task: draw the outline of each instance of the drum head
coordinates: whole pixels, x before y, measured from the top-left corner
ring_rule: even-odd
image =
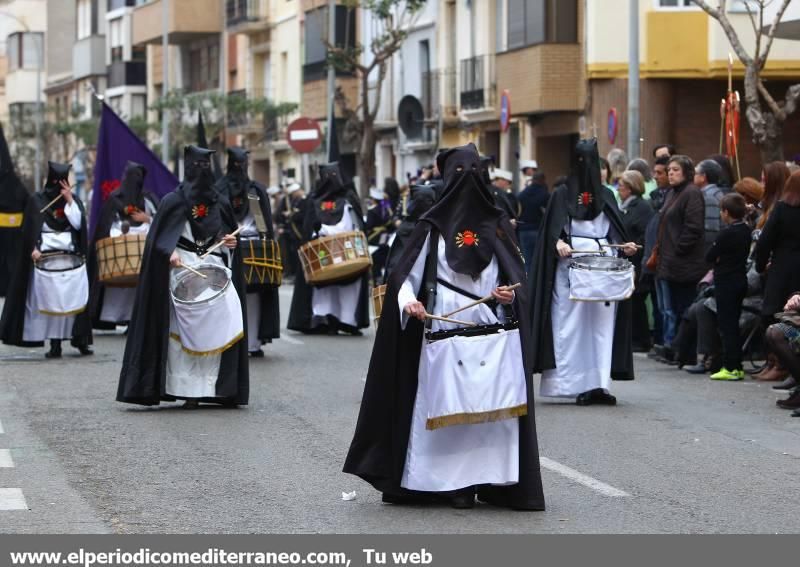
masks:
[[[606,256],[584,256],[586,257],[575,258],[570,264],[571,267],[579,269],[606,271],[626,271],[632,269],[633,265],[626,259]]]
[[[75,254],[67,253],[45,253],[35,264],[37,268],[44,271],[58,272],[71,270],[80,267],[84,262],[83,258]]]
[[[220,266],[209,264],[201,264],[192,268],[206,276],[206,279],[190,271],[185,271],[178,276],[171,291],[175,301],[183,303],[199,303],[213,299],[225,290],[230,283],[230,278],[226,269]]]

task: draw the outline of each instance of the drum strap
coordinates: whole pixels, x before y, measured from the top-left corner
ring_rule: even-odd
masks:
[[[475,301],[482,299],[481,297],[477,295],[467,291],[447,281],[437,277],[437,282],[444,287],[452,291]],[[496,300],[491,300],[485,303],[490,309],[494,310],[498,304]]]
[[[439,233],[434,227],[429,234],[429,249],[426,261],[424,275],[423,279],[425,296],[424,301],[427,310],[431,313],[434,309],[437,291],[438,269],[438,255]],[[432,319],[426,319],[425,324],[426,329],[430,330],[432,323]]]
[[[177,244],[177,247],[200,256],[204,255],[214,243],[213,239],[209,239],[207,243],[201,245],[196,242],[187,239],[183,237],[180,237]],[[213,253],[216,255],[222,256],[221,254]]]

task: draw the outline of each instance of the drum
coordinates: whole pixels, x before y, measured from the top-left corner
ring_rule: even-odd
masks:
[[[251,288],[266,287],[274,288],[281,285],[283,269],[279,243],[268,239],[242,239],[238,245],[244,266],[244,275],[250,291]]]
[[[635,287],[635,272],[633,264],[626,259],[606,256],[586,256],[573,259],[569,265],[570,299],[574,301],[601,302],[609,302],[622,301],[631,297]]]
[[[98,261],[98,279],[106,285],[114,287],[136,287],[138,280],[146,238],[146,234],[128,234],[120,236],[104,238],[97,241],[96,246]]]
[[[219,354],[233,346],[244,336],[243,317],[240,299],[231,281],[229,269],[215,264],[205,263],[192,267],[206,278],[185,269],[172,280],[171,291],[172,303],[171,338],[180,342],[184,351],[191,355],[204,356]]]
[[[299,256],[306,281],[312,285],[327,285],[354,280],[365,272],[369,270],[372,264],[372,260],[367,248],[367,239],[362,231],[353,231],[318,238],[302,245],[298,251]]]
[[[84,258],[77,254],[65,252],[52,252],[43,254],[40,259],[35,262],[33,273],[32,292],[37,311],[42,314],[53,316],[70,316],[83,312],[86,308],[89,297],[89,283]]]
[[[377,329],[382,312],[384,299],[386,294],[387,284],[377,286],[372,289],[372,302],[374,314],[373,322]]]

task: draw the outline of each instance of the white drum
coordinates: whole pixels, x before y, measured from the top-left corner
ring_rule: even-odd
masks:
[[[180,342],[183,351],[191,355],[204,356],[219,354],[232,347],[244,337],[243,317],[240,299],[231,281],[231,272],[227,268],[213,264],[207,263],[192,267],[206,276],[206,279],[186,269],[174,278],[171,290],[173,309],[173,332],[171,338]]]
[[[606,256],[586,256],[573,259],[569,265],[570,299],[574,301],[599,302],[614,302],[629,299],[633,293],[635,286],[635,270],[633,264],[626,259]]]
[[[519,417],[527,414],[527,394],[519,330],[514,329],[473,336],[453,336],[440,340],[427,340],[423,346],[425,353],[421,358],[419,385],[423,390],[428,411],[425,429],[432,430],[450,426],[491,422]]]
[[[88,275],[83,257],[76,254],[64,252],[44,253],[34,266],[32,283],[35,304],[40,314],[51,316],[70,316],[78,314],[85,310],[89,300],[89,288]]]

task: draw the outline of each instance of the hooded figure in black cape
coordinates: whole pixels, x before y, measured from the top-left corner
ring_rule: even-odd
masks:
[[[98,269],[96,247],[98,241],[111,236],[115,237],[124,234],[146,234],[149,230],[159,202],[158,198],[152,193],[144,189],[144,181],[147,171],[143,165],[130,161],[126,165],[119,187],[112,192],[102,206],[99,219],[91,242],[87,263],[91,285],[90,302],[93,328],[98,329],[114,329],[117,324],[125,324],[129,321],[135,297],[135,288],[108,287],[98,279]]]
[[[578,250],[594,249],[607,239],[626,244],[627,237],[614,195],[600,183],[600,166],[596,140],[583,140],[577,144],[572,175],[565,184],[558,185],[552,195],[542,223],[530,281],[533,369],[537,373],[543,373],[540,395],[576,398],[578,405],[598,403],[612,405],[617,401],[606,389],[608,376],[601,376],[602,360],[610,361],[610,378],[617,380],[632,380],[634,376],[631,345],[630,300],[613,303],[570,302],[568,298],[568,290],[558,286],[557,281],[564,281],[569,261],[568,254],[560,259],[557,247],[566,245]],[[553,307],[554,287],[560,291],[560,304],[564,309],[556,313]],[[558,328],[559,341],[554,341],[554,328]],[[558,352],[562,353],[560,373],[554,371],[559,369]],[[591,360],[586,360],[586,352],[592,352]],[[581,235],[574,229],[580,227]],[[588,235],[591,230],[600,231]]]
[[[410,197],[407,206],[407,213],[396,230],[395,237],[386,261],[383,284],[387,282],[391,273],[403,255],[408,240],[420,219],[435,203],[436,196],[432,187],[427,185],[416,185],[410,189]]]
[[[33,266],[32,251],[43,252],[71,249],[72,253],[86,258],[88,244],[85,207],[79,198],[73,195],[71,206],[63,196],[43,212],[39,212],[62,192],[62,183],[68,183],[70,165],[48,162],[48,176],[42,191],[35,194],[28,199],[24,213],[21,253],[18,257],[8,291],[0,324],[0,336],[5,344],[29,347],[43,346],[43,339],[26,340],[25,326],[33,322],[26,317],[26,307],[29,297]],[[63,316],[32,315],[32,317],[44,317],[50,322],[45,324],[51,348],[47,356],[53,358],[61,357],[61,340],[69,338],[72,345],[83,354],[92,354],[88,346],[92,343],[91,324],[88,308],[68,318]],[[75,214],[75,206],[80,215],[80,229],[75,229],[67,213]],[[55,235],[63,235],[56,244],[48,244]],[[56,327],[61,328],[61,332],[56,332]],[[52,336],[54,332],[60,336]]]
[[[354,335],[361,335],[359,329],[369,327],[369,287],[370,271],[366,272],[353,281],[321,286],[312,287],[306,281],[302,270],[298,270],[294,284],[294,290],[288,322],[288,329],[309,333],[319,333],[324,332],[335,335],[339,330]],[[320,178],[316,188],[310,197],[303,202],[303,211],[302,244],[319,237],[321,231],[326,232],[337,225],[350,224],[353,230],[365,231],[363,212],[355,189],[351,183],[344,183],[337,162],[319,167]],[[355,313],[340,313],[314,314],[315,295],[320,289],[322,295],[330,292],[344,294],[357,293]],[[341,321],[346,316],[352,323]],[[346,211],[350,219],[345,218]]]
[[[185,167],[185,180],[171,193],[164,197],[147,237],[133,315],[128,328],[128,334],[116,400],[122,402],[157,406],[161,401],[188,400],[194,405],[197,401],[237,405],[247,404],[249,394],[249,373],[246,340],[239,340],[220,354],[204,357],[208,359],[216,358],[217,372],[213,395],[198,398],[168,393],[168,360],[171,350],[170,324],[171,296],[171,259],[183,252],[200,255],[238,227],[235,216],[226,199],[221,198],[215,190],[210,158],[212,151],[188,145],[184,151]],[[240,257],[236,248],[226,252],[227,246],[216,251],[231,271],[231,279],[244,312],[245,286]]]
[[[471,145],[446,151],[436,158],[446,184],[440,201],[423,216],[405,243],[405,248],[390,276],[354,436],[343,470],[359,476],[383,493],[383,502],[414,503],[446,498],[455,507],[471,508],[476,492],[480,501],[521,510],[544,510],[535,420],[529,333],[529,302],[526,288],[503,292],[509,307],[482,305],[459,313],[456,318],[481,324],[494,323],[511,310],[520,330],[505,336],[519,337],[519,344],[509,343],[517,354],[507,374],[516,374],[524,403],[522,411],[495,417],[469,415],[477,419],[427,432],[424,415],[420,426],[420,399],[429,399],[417,388],[422,384],[423,334],[426,326],[419,320],[409,317],[409,310],[421,309],[413,294],[411,281],[423,280],[416,299],[425,304],[427,312],[445,311],[455,304],[463,306],[471,301],[464,293],[481,289],[498,292],[497,283],[525,282],[525,270],[508,217],[497,208],[482,178],[476,148]],[[475,452],[475,436],[483,436],[482,451]],[[433,322],[431,330],[454,328],[440,323]],[[436,265],[436,280],[430,281],[432,265]],[[427,483],[441,486],[409,489]],[[434,241],[436,254],[428,254]]]
[[[227,150],[228,155],[227,172],[216,182],[216,188],[230,203],[238,223],[244,226],[239,235],[240,240],[259,239],[275,240],[271,205],[264,186],[250,179],[248,175],[248,151],[240,147],[232,147]],[[247,300],[248,320],[250,326],[248,330],[248,349],[251,356],[263,357],[262,345],[280,337],[280,316],[278,287],[253,284],[248,286]],[[257,196],[259,208],[265,224],[266,232],[262,233],[258,230],[251,208],[252,204],[249,196]]]
[[[29,193],[16,174],[2,127],[0,125],[0,297],[5,296],[15,267],[22,250],[22,240],[23,232],[22,228],[23,214],[29,197]]]

